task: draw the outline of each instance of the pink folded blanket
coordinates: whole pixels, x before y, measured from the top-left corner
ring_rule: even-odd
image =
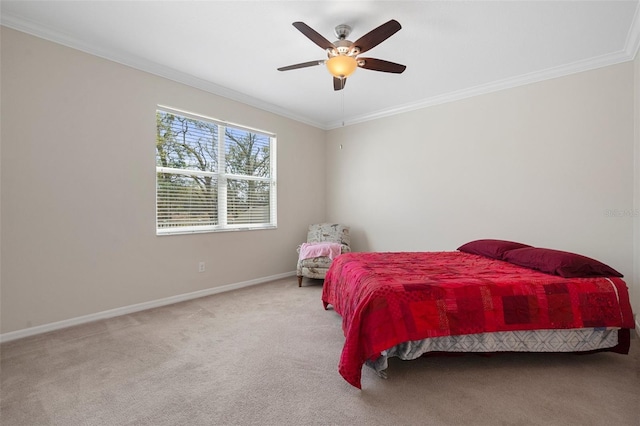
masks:
[[[333,259],[341,254],[341,244],[337,243],[325,242],[314,242],[312,243],[303,243],[300,247],[299,256],[299,260],[300,260],[318,257],[330,257],[328,258]]]

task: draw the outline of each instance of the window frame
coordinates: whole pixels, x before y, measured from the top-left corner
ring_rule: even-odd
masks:
[[[156,236],[202,233],[273,229],[277,229],[277,169],[276,160],[277,138],[275,133],[229,122],[182,110],[162,105],[157,105],[155,114],[162,113],[171,114],[189,119],[216,125],[218,137],[216,149],[218,160],[217,171],[210,171],[186,169],[179,169],[168,167],[158,166],[158,152],[156,148]],[[188,225],[168,227],[160,227],[158,206],[159,194],[158,177],[159,173],[167,173],[191,176],[206,176],[214,178],[217,183],[217,225]],[[231,173],[226,172],[226,132],[227,128],[269,137],[269,177],[264,177]],[[233,179],[237,180],[265,182],[269,184],[269,221],[258,223],[229,224],[227,214],[229,210],[227,197],[228,181]],[[158,127],[156,122],[156,138],[158,134]]]

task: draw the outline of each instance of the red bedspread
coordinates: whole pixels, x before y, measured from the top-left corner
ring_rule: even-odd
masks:
[[[343,330],[346,338],[339,364],[339,373],[353,386],[360,388],[361,370],[365,360],[378,358],[380,352],[403,342],[441,336],[502,331],[599,327],[633,328],[634,324],[626,284],[620,278],[564,278],[546,274],[505,262],[460,252],[416,252],[376,253],[347,253],[335,258],[325,278],[322,298],[325,308],[330,304],[343,319]]]

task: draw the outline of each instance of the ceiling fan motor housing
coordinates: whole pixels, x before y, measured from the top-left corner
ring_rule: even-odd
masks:
[[[349,40],[344,39],[340,39],[333,43],[334,47],[333,49],[327,49],[329,57],[341,55],[354,56],[358,54],[359,50],[357,47],[353,46],[353,42]]]
[[[353,45],[352,41],[345,39],[350,35],[352,28],[348,25],[342,24],[335,27],[335,35],[339,38],[333,44],[335,49],[329,49],[328,53],[329,57],[337,56],[340,55],[355,56],[360,53],[359,49]]]

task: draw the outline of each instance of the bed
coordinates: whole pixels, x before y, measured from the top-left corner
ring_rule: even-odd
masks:
[[[346,253],[335,258],[324,280],[322,299],[325,309],[332,307],[341,317],[345,340],[338,369],[343,378],[354,387],[361,388],[362,367],[366,364],[384,377],[388,358],[414,359],[428,352],[578,352],[611,351],[628,354],[630,331],[634,325],[627,287],[620,273],[602,263],[580,255],[497,240],[476,240],[450,252],[404,252],[388,253],[374,252]]]

